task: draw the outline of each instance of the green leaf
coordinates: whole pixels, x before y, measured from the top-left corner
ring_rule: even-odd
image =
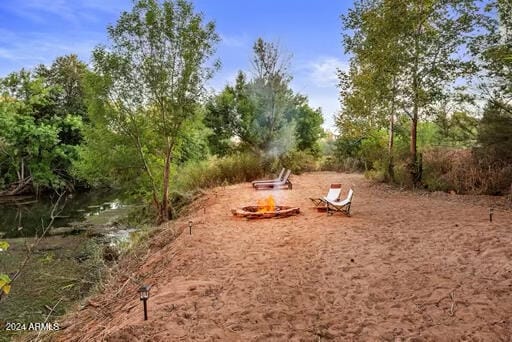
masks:
[[[0,241],[0,252],[6,251],[9,247],[9,243],[6,241]]]
[[[6,286],[5,284],[2,288],[2,290],[5,294],[9,294],[11,287],[11,286],[6,284]]]
[[[10,291],[11,286],[10,285],[11,280],[9,276],[6,274],[0,274],[0,290],[4,292],[6,294],[8,294]]]

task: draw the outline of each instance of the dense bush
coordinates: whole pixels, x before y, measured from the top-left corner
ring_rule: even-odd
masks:
[[[349,172],[358,172],[364,169],[364,166],[358,158],[350,157],[346,157],[341,160],[335,157],[331,156],[327,156],[321,159],[319,169],[323,171]]]
[[[387,133],[383,130],[376,130],[368,133],[365,137],[359,138],[351,138],[341,137],[337,140],[334,151],[333,156],[325,157],[321,164],[321,170],[327,170],[349,172],[364,171],[367,176],[372,179],[382,180],[386,173],[389,157],[387,147]]]
[[[81,141],[82,113],[75,108],[71,108],[66,100],[66,96],[60,84],[54,84],[48,79],[23,70],[12,74],[0,80],[0,195],[5,189],[5,194],[39,193],[40,190],[59,189],[73,189],[73,180],[69,173],[72,162],[78,158],[77,148]],[[82,99],[74,99],[78,102]]]
[[[506,104],[499,101],[490,101],[485,108],[483,116],[480,122],[478,138],[479,146],[478,152],[484,157],[491,157],[493,160],[512,163],[512,106]]]
[[[423,183],[429,190],[436,191],[453,191],[463,194],[503,194],[508,192],[512,183],[512,165],[490,160],[491,159],[479,158],[471,149],[456,149],[438,148],[423,152],[423,158],[424,168],[423,179]]]
[[[172,191],[185,192],[228,184],[239,183],[255,179],[264,175],[265,171],[261,158],[253,154],[247,153],[241,153],[221,158],[213,157],[207,160],[187,163],[176,171],[174,181],[171,185]]]
[[[304,172],[309,172],[318,170],[319,168],[317,160],[313,154],[306,151],[290,151],[282,156],[280,159],[283,166],[291,170],[293,174],[300,174]]]
[[[418,125],[418,149],[422,170],[421,184],[413,184],[408,164],[410,156],[408,136],[409,132],[403,124],[397,123],[394,136],[393,155],[388,155],[388,133],[385,129],[367,131],[364,137],[356,139],[341,136],[337,139],[333,155],[324,157],[321,164],[321,170],[346,171],[350,172],[357,171],[363,172],[368,179],[379,182],[390,181],[402,187],[411,188],[417,186],[423,186],[432,191],[453,191],[466,194],[501,194],[510,191],[512,179],[512,166],[509,161],[509,148],[510,140],[509,133],[510,127],[508,114],[503,110],[496,115],[497,111],[488,109],[484,118],[480,124],[480,146],[469,148],[464,146],[474,146],[476,121],[461,114],[445,119],[442,126],[437,122],[424,122]],[[390,157],[393,161],[392,173],[388,168]]]

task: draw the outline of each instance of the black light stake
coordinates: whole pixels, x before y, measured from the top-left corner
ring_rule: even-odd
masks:
[[[494,210],[491,206],[489,209],[489,219],[491,223],[493,220],[493,212]]]
[[[191,235],[192,231],[192,221],[187,222],[189,223],[189,235]]]
[[[148,319],[147,312],[147,301],[149,297],[149,293],[151,288],[151,285],[144,285],[140,287],[138,291],[140,295],[140,300],[143,301],[144,315],[144,320],[146,320]]]

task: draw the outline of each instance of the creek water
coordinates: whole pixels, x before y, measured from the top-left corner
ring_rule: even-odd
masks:
[[[37,199],[33,197],[27,196],[0,198],[0,238],[19,238],[40,235],[44,228],[50,223],[52,209],[55,207],[54,215],[55,217],[52,227],[67,227],[80,225],[81,223],[89,225],[107,225],[116,221],[125,216],[134,204],[127,199],[122,197],[118,192],[102,190],[65,194],[59,201],[59,205],[55,206],[58,196],[52,195]]]
[[[0,274],[5,273],[11,277],[18,272],[27,254],[25,243],[34,241],[32,237],[41,235],[43,229],[49,225],[52,208],[57,216],[44,238],[31,252],[33,254],[8,296],[3,302],[0,311],[0,322],[43,322],[49,315],[46,308],[59,304],[53,314],[58,316],[64,314],[65,310],[79,300],[87,296],[101,278],[103,267],[118,258],[123,241],[128,241],[135,228],[117,223],[138,203],[133,203],[116,192],[110,191],[95,190],[64,195],[59,201],[59,206],[54,206],[59,196],[49,195],[37,199],[29,196],[17,197],[0,197],[0,240],[6,240],[10,245],[8,250],[0,253]],[[0,333],[0,342],[10,340],[10,334],[4,339]]]

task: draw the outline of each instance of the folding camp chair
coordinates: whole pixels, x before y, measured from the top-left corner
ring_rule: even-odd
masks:
[[[348,216],[350,216],[350,212],[351,204],[353,197],[353,191],[354,190],[350,189],[347,196],[344,200],[338,201],[334,201],[326,200],[327,208],[327,212],[328,214],[332,214],[335,212],[340,212]]]
[[[319,208],[322,207],[326,207],[326,201],[328,200],[332,201],[336,201],[338,200],[341,193],[341,184],[339,183],[334,183],[330,185],[330,187],[327,196],[320,198],[310,198],[310,199],[313,203],[315,207]]]
[[[277,182],[281,181],[285,173],[286,169],[284,168],[283,167],[278,177],[274,179],[266,180],[258,180],[252,181],[252,186],[255,187],[255,184],[262,183],[270,183]]]
[[[289,179],[290,173],[291,175],[291,170],[287,170],[285,174],[285,175],[281,181],[273,182],[260,183],[256,183],[254,186],[256,190],[266,189],[271,188],[275,189],[277,188],[281,188],[285,186],[289,189],[292,189],[292,184],[290,180]]]

